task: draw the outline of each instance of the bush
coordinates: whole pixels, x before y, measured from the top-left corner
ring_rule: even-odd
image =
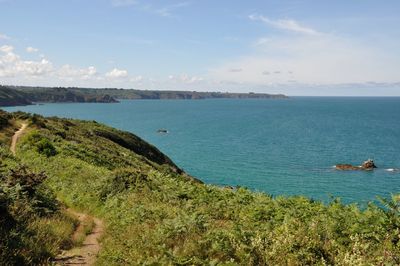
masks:
[[[33,132],[28,138],[28,143],[36,148],[36,150],[39,154],[43,154],[47,157],[55,156],[57,154],[57,150],[56,149],[50,140],[46,137],[36,132]]]
[[[31,172],[26,166],[19,166],[9,170],[2,167],[0,170],[0,265],[41,265],[48,264],[49,258],[53,257],[57,254],[60,247],[64,246],[68,246],[69,238],[73,230],[73,221],[59,212],[59,205],[54,196],[42,183],[46,178],[45,174]]]
[[[101,200],[105,200],[108,196],[112,196],[114,195],[139,186],[145,184],[147,180],[146,176],[136,169],[117,169],[112,176],[105,181],[100,190],[99,195]]]
[[[58,153],[57,152],[55,148],[51,142],[47,139],[43,138],[36,144],[37,150],[39,153],[44,155],[48,157],[54,156]]]
[[[1,129],[9,125],[9,121],[8,121],[10,117],[9,116],[8,114],[1,110],[0,111],[0,129]]]

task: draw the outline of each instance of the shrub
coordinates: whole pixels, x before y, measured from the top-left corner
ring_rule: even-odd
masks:
[[[46,128],[46,125],[43,117],[36,114],[33,114],[31,118],[31,120],[32,124],[33,124],[41,128]]]
[[[1,129],[9,125],[9,121],[10,117],[8,114],[1,110],[0,111],[0,129]]]
[[[55,148],[51,142],[47,139],[43,138],[36,144],[37,150],[39,153],[44,155],[48,157],[54,156],[58,153],[57,152]]]
[[[55,156],[57,154],[57,150],[56,149],[50,140],[46,137],[36,132],[33,132],[28,138],[28,143],[36,148],[36,150],[39,154],[43,154],[47,157]]]
[[[42,183],[47,177],[42,173],[36,173],[32,172],[25,166],[21,165],[16,168],[6,169],[3,166],[0,170],[0,265],[43,265],[48,263],[49,259],[56,254],[61,246],[67,246],[69,237],[73,229],[73,221],[59,212],[59,205],[54,196]]]
[[[105,200],[110,194],[111,196],[124,191],[128,189],[137,187],[143,184],[147,181],[147,177],[139,171],[135,169],[117,169],[112,176],[105,181],[99,193],[100,199]]]

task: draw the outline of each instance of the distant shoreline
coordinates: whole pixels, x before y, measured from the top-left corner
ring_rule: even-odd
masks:
[[[220,99],[285,99],[289,97],[282,94],[254,93],[252,92],[246,93],[212,92],[182,91],[141,90],[129,89],[104,88],[102,89],[68,87],[40,87],[18,86],[0,86],[0,106],[4,107],[9,106],[18,106],[31,105],[37,103],[100,103],[116,103],[120,100],[153,100],[157,99],[162,100],[177,99],[181,100]]]

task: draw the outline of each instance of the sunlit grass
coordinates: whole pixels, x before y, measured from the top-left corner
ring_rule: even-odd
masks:
[[[400,265],[400,234],[399,199],[395,197],[387,202],[386,210],[372,204],[361,210],[357,205],[344,205],[338,199],[326,204],[303,197],[272,197],[263,193],[256,193],[244,188],[228,189],[193,182],[183,175],[176,173],[174,166],[157,164],[129,149],[120,146],[111,140],[94,134],[94,129],[107,131],[111,129],[93,122],[87,122],[37,118],[40,125],[22,138],[16,160],[18,164],[24,164],[36,172],[45,171],[48,178],[43,182],[63,203],[80,211],[96,215],[104,220],[106,228],[97,264],[102,265],[321,265]],[[57,247],[64,246],[76,223],[67,217],[65,228],[58,214],[50,219],[35,222],[40,239],[54,237],[55,244],[45,248],[51,252],[47,256],[54,256]],[[51,156],[40,153],[35,147],[37,138],[46,138],[57,152]],[[93,226],[89,220],[79,240]],[[9,167],[14,164],[10,158]],[[5,150],[2,156],[6,158]]]

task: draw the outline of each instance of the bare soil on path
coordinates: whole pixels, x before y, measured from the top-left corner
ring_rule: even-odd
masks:
[[[53,261],[57,265],[94,265],[101,246],[100,247],[99,239],[102,235],[104,231],[104,226],[103,221],[95,217],[93,217],[87,214],[77,212],[71,209],[66,210],[74,216],[76,216],[79,221],[79,224],[74,233],[73,238],[84,230],[83,223],[88,219],[93,220],[94,224],[93,228],[89,234],[85,238],[81,246],[63,252]],[[16,152],[16,146],[18,139],[24,132],[28,125],[26,123],[22,123],[21,128],[13,135],[10,148],[11,151],[15,156]]]
[[[23,134],[25,129],[27,128],[27,124],[25,123],[23,123],[18,131],[16,131],[12,138],[10,149],[14,156],[16,153],[16,145],[19,137]]]
[[[94,223],[93,229],[86,237],[81,246],[72,249],[64,252],[57,257],[54,262],[58,265],[94,265],[97,255],[99,252],[101,247],[99,241],[99,239],[102,235],[104,231],[104,225],[102,221],[98,218],[92,217],[86,214],[77,212],[71,209],[68,209],[68,212],[77,217],[82,224],[88,217],[93,219]],[[75,232],[79,232],[81,224],[79,225]]]

